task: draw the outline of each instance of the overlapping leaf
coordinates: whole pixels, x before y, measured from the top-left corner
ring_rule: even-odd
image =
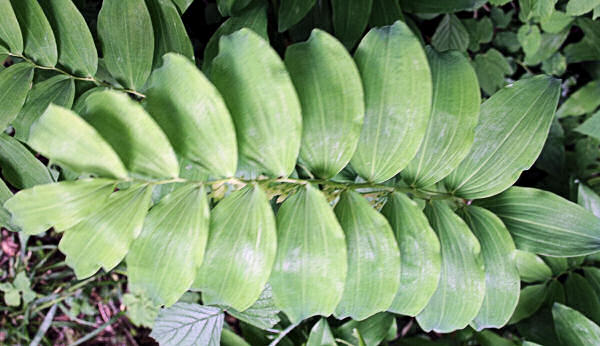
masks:
[[[401,0],[400,2],[403,9],[408,12],[419,13],[451,13],[466,10],[474,10],[485,4],[486,0],[447,0],[443,1],[435,0]]]
[[[525,251],[517,250],[516,255],[516,261],[517,267],[521,280],[528,283],[545,281],[551,278],[553,274],[551,268],[538,256],[532,253]]]
[[[371,11],[373,0],[356,0],[352,1],[338,0],[331,0],[333,18],[332,18],[335,34],[339,39],[349,50],[353,48],[361,37],[367,26],[369,17]]]
[[[283,32],[287,30],[292,26],[296,24],[305,17],[315,4],[317,0],[282,0],[279,6],[278,17],[278,31]]]
[[[0,107],[0,131],[3,131],[17,116],[24,104],[29,91],[31,89],[34,72],[33,67],[27,63],[18,63],[4,70],[0,71],[0,103],[3,107]]]
[[[11,4],[10,0],[0,0],[0,12],[2,15],[0,18],[0,46],[3,46],[14,54],[21,54],[23,50],[23,39],[19,24]]]
[[[39,161],[26,147],[12,137],[2,133],[0,135],[0,166],[4,179],[13,186],[19,189],[24,189],[32,187],[36,185],[51,183],[53,180],[46,166]]]
[[[169,308],[161,310],[156,320],[150,336],[159,342],[160,345],[170,346],[181,345],[206,346],[220,346],[221,332],[223,328],[224,315],[220,308],[180,302]]]
[[[152,25],[154,29],[154,33],[155,43],[153,65],[155,67],[160,65],[162,56],[167,53],[172,52],[180,54],[194,62],[194,51],[190,40],[187,34],[186,30],[176,6],[171,0],[145,0],[152,20]]]
[[[600,327],[596,324],[577,311],[564,305],[557,303],[555,303],[552,309],[552,313],[557,334],[559,339],[562,344],[572,346],[584,346],[596,344],[600,341]]]
[[[311,329],[308,340],[306,346],[337,346],[335,339],[327,321],[325,318],[321,318]]]
[[[38,2],[35,0],[10,0],[12,6],[20,25],[24,43],[24,54],[40,65],[47,66],[54,66],[58,60],[58,54],[56,40],[50,24]]]

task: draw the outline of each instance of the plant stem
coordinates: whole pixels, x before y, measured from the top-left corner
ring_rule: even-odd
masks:
[[[298,324],[292,324],[280,332],[277,338],[272,341],[269,345],[270,346],[274,346],[278,344],[289,332],[295,328]]]

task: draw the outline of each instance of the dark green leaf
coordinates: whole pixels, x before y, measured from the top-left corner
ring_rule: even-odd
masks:
[[[23,39],[18,21],[11,5],[10,0],[0,0],[0,13],[3,13],[0,17],[0,46],[4,46],[9,51],[14,54],[21,54],[23,50]]]
[[[350,50],[354,47],[361,37],[366,29],[371,11],[373,0],[355,0],[351,1],[343,0],[331,0],[333,15],[333,26],[336,37]]]
[[[469,34],[461,22],[455,15],[448,14],[447,13],[439,24],[432,38],[432,44],[438,51],[442,52],[448,50],[453,50],[466,51],[469,44]]]
[[[175,3],[179,10],[182,14],[186,12],[187,8],[191,5],[194,0],[171,0]]]
[[[582,276],[576,273],[570,273],[565,283],[566,302],[569,307],[577,310],[596,323],[600,323],[600,298],[599,293],[595,291],[592,285]]]
[[[0,105],[0,131],[3,131],[17,116],[24,104],[27,96],[32,86],[32,82],[34,74],[33,67],[27,63],[19,63],[0,71]]]
[[[278,31],[283,32],[287,30],[291,27],[296,24],[305,17],[315,4],[317,0],[281,0],[279,5],[278,20]]]
[[[335,330],[335,334],[350,342],[355,345],[374,346],[379,345],[383,341],[394,321],[394,315],[386,312],[381,312],[365,320],[359,321],[350,320]]]
[[[217,5],[219,10],[223,16],[230,16],[235,15],[241,10],[245,8],[252,0],[217,0]]]
[[[24,146],[20,142],[2,132],[0,135],[0,164],[3,176],[6,181],[16,188],[20,189],[24,189],[32,187],[36,185],[52,183],[53,180],[46,166],[41,162]]]
[[[555,303],[552,309],[552,313],[557,334],[560,341],[563,345],[576,346],[585,346],[598,344],[600,341],[600,327],[580,313],[575,310],[561,304]]]
[[[223,328],[224,316],[223,312],[218,308],[186,303],[177,303],[171,307],[160,311],[153,328],[150,336],[156,340],[163,346],[189,345],[198,346],[220,346],[221,332]]]
[[[404,21],[404,16],[397,0],[373,0],[372,8],[369,20],[369,25],[373,27],[378,27],[382,26],[391,25],[398,20]]]
[[[543,303],[546,296],[547,288],[546,284],[539,284],[537,285],[531,285],[526,287],[521,290],[519,298],[518,303],[514,312],[510,319],[509,323],[512,324],[519,322],[524,319],[529,317],[535,313],[539,309]]]
[[[403,10],[414,13],[451,13],[466,10],[473,10],[478,8],[485,4],[486,0],[446,0],[442,1],[438,0],[401,0],[400,2]]]
[[[335,339],[327,321],[325,318],[321,318],[311,329],[308,340],[305,346],[337,346]]]
[[[24,43],[24,55],[30,58],[37,63],[44,66],[55,66],[58,60],[58,56],[56,40],[49,22],[39,4],[36,0],[10,0],[12,6],[20,25]]]
[[[154,31],[155,42],[153,63],[154,67],[158,67],[164,54],[171,52],[181,54],[194,62],[194,50],[176,6],[171,0],[145,0],[152,20],[152,24]]]
[[[485,53],[476,55],[474,60],[473,65],[477,74],[478,80],[482,90],[489,95],[493,94],[500,88],[504,86],[505,82],[505,76],[513,73],[512,69],[505,57],[498,50],[491,48]]]
[[[600,21],[589,19],[591,18],[579,17],[576,21],[576,25],[579,26],[584,33],[583,39],[578,42],[570,44],[564,48],[564,52],[567,59],[568,63],[573,63],[585,61],[595,61],[600,59]]]
[[[522,281],[527,283],[538,282],[542,282],[547,280],[551,278],[553,273],[549,266],[538,256],[532,253],[525,251],[517,250],[516,257],[516,262],[520,277]]]

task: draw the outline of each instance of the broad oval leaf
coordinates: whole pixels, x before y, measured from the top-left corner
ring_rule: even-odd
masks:
[[[172,305],[189,289],[193,282],[198,268],[202,264],[209,228],[209,209],[204,187],[191,184],[187,184],[161,199],[159,203],[152,207],[144,222],[143,228],[139,236],[133,243],[127,257],[128,288],[132,292],[139,292],[151,299],[156,306],[164,305],[168,307]]]
[[[0,71],[0,105],[0,131],[4,131],[9,124],[16,118],[23,105],[32,86],[32,82],[34,74],[33,66],[27,63],[19,63]]]
[[[23,145],[20,142],[4,133],[0,133],[0,165],[3,178],[14,187],[18,189],[24,189],[32,187],[36,185],[52,183],[53,180],[46,166],[40,161]]]
[[[154,36],[151,18],[144,0],[104,0],[98,16],[98,34],[102,43],[103,59],[110,74],[121,84],[127,88],[138,90],[143,87],[151,71],[154,53]]]
[[[511,324],[519,322],[533,315],[542,305],[547,295],[548,287],[546,284],[538,284],[536,285],[531,285],[527,286],[521,290],[516,308],[509,322]]]
[[[330,316],[342,297],[347,271],[347,254],[344,233],[324,195],[308,183],[284,202],[278,211],[277,220],[278,250],[273,271],[270,279],[276,304],[289,318],[293,324],[314,315]]]
[[[362,320],[381,311],[386,311],[391,304],[399,288],[401,268],[400,261],[400,254],[391,227],[383,216],[370,206],[368,201],[357,192],[346,191],[341,196],[334,210],[338,220],[345,234],[347,248],[348,270],[342,298],[335,310],[335,314],[338,319],[350,317],[356,320]]]
[[[576,346],[582,346],[595,345],[600,342],[600,326],[599,326],[579,312],[562,304],[555,303],[552,309],[552,313],[554,320],[554,324],[558,338],[563,345]]]
[[[43,66],[55,66],[58,60],[58,54],[56,40],[52,29],[44,13],[37,0],[10,0],[15,14],[19,22],[24,42],[24,54],[37,63]]]
[[[560,84],[558,80],[545,76],[537,76],[516,82],[499,91],[482,104],[478,124],[475,130],[475,139],[469,153],[452,174],[445,179],[448,190],[458,196],[470,199],[489,197],[507,189],[518,179],[522,171],[531,167],[540,153],[547,137],[559,97]]]
[[[91,276],[98,271],[101,267],[107,272],[117,266],[126,255],[132,242],[141,232],[144,220],[151,202],[152,188],[147,185],[140,185],[112,193],[105,202],[103,206],[99,207],[94,214],[72,227],[66,230],[59,244],[59,250],[66,255],[66,264],[73,268],[78,280]]]
[[[58,46],[58,63],[60,64],[76,75],[87,77],[93,77],[96,73],[98,65],[98,55],[92,35],[83,17],[71,0],[41,0],[40,3],[55,33]]]
[[[179,176],[179,167],[177,158],[166,136],[154,121],[138,103],[129,98],[126,94],[114,91],[100,91],[89,96],[86,100],[82,116],[112,147],[119,156],[126,168],[133,174],[158,178]]]
[[[489,211],[477,206],[470,206],[463,209],[463,217],[469,227],[480,243],[485,269],[485,294],[482,306],[477,315],[471,323],[475,329],[479,331],[486,328],[501,328],[508,322],[516,307],[520,292],[520,279],[515,260],[516,249],[510,234],[500,219]]]
[[[432,201],[426,206],[425,213],[439,238],[441,246],[442,268],[438,288],[425,308],[416,318],[420,326],[426,331],[433,330],[440,333],[445,333],[464,328],[476,317],[483,303],[486,285],[484,267],[480,245],[477,239],[471,232],[465,222],[456,215],[445,202]]]
[[[43,113],[50,104],[53,104],[67,108],[72,106],[75,95],[75,84],[73,79],[68,76],[62,75],[57,75],[34,85],[28,95],[23,107],[13,122],[12,125],[15,130],[15,138],[27,143],[31,126]]]
[[[151,17],[154,30],[155,43],[153,65],[155,67],[159,66],[163,55],[170,52],[178,53],[195,62],[194,55],[194,50],[191,42],[176,6],[171,0],[145,0]]]
[[[147,110],[161,127],[178,153],[200,165],[209,173],[218,177],[232,177],[235,173],[237,162],[237,149],[234,125],[228,110],[221,96],[216,89],[190,61],[181,55],[170,53],[163,56],[163,64],[159,69],[154,70],[148,83],[145,104]]]
[[[339,39],[349,50],[354,47],[366,29],[371,12],[373,0],[355,0],[351,1],[341,0],[332,0],[331,2],[333,19],[332,17],[335,34]]]
[[[272,209],[264,192],[256,185],[250,185],[231,194],[221,201],[211,212],[209,236],[203,264],[197,272],[194,288],[203,291],[203,301],[208,304],[220,304],[230,306],[239,311],[244,311],[257,300],[266,284],[272,269],[277,247],[275,220]]]
[[[337,346],[334,336],[327,321],[325,318],[321,318],[311,329],[306,345],[307,346]]]
[[[516,255],[516,262],[520,277],[522,281],[527,283],[542,282],[552,278],[553,273],[550,267],[538,256],[530,252],[517,250]]]
[[[95,173],[101,176],[120,178],[127,178],[127,171],[116,153],[97,131],[73,112],[60,106],[50,105],[38,120],[31,126],[28,144],[34,149],[55,162],[77,172],[84,173]]]
[[[317,0],[281,0],[279,5],[278,16],[278,31],[283,32],[287,30],[294,25],[301,21],[309,12],[314,6]]]
[[[267,41],[249,29],[244,28],[234,33],[221,38],[219,54],[212,63],[211,79],[221,93],[232,115],[237,135],[240,164],[251,167],[273,176],[288,176],[294,168],[299,151],[302,125],[300,104],[295,89],[282,61]]]
[[[23,50],[23,39],[18,20],[11,5],[10,0],[0,0],[0,13],[3,13],[0,17],[0,46],[4,46],[9,51],[14,54],[21,54]]]
[[[513,187],[500,195],[477,202],[478,204],[490,210],[499,216],[507,227],[519,249],[549,256],[564,257],[581,256],[600,251],[600,219],[578,205],[550,192],[531,188]]]
[[[39,185],[29,189],[20,191],[5,203],[5,207],[12,215],[12,222],[19,227],[25,234],[34,235],[41,233],[52,227],[59,232],[74,226],[102,208],[115,186],[115,181],[103,179],[83,179],[75,181],[65,181],[51,184]]]
[[[353,60],[341,43],[324,31],[314,29],[308,41],[288,46],[285,57],[285,63],[298,94],[302,110],[302,138],[300,150],[300,160],[314,175],[325,179],[333,177],[347,165],[356,150],[364,118],[364,96],[360,76]]]
[[[156,340],[161,345],[167,346],[188,345],[219,346],[223,328],[224,314],[221,309],[214,307],[200,305],[181,302],[160,311],[152,329],[150,336]]]
[[[400,285],[393,302],[388,310],[395,313],[412,316],[416,316],[425,307],[436,290],[440,276],[441,266],[441,257],[439,240],[419,206],[404,194],[393,193],[388,199],[381,212],[387,219],[393,230],[400,249],[401,259]]]
[[[432,185],[441,180],[453,171],[466,156],[471,148],[474,138],[474,130],[477,123],[481,98],[477,76],[467,58],[461,53],[454,51],[439,53],[428,47],[427,54],[432,75],[433,87],[432,108],[430,120],[422,143],[415,157],[401,174],[409,185],[422,187]]]
[[[417,152],[424,136],[430,115],[432,88],[430,71],[426,56],[420,43],[407,25],[398,20],[394,25],[370,30],[360,43],[355,54],[355,60],[362,78],[365,97],[365,118],[357,150],[351,161],[352,166],[362,177],[371,182],[383,182],[393,177],[408,164]]]
[[[442,1],[438,0],[400,0],[402,10],[413,13],[450,13],[468,10],[473,10],[479,8],[487,2],[486,0],[446,0]]]

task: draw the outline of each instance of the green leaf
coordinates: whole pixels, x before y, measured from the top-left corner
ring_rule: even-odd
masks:
[[[450,13],[468,10],[473,10],[479,8],[487,2],[486,0],[447,0],[443,1],[435,0],[401,0],[400,3],[403,10],[413,13]]]
[[[503,221],[511,233],[516,244],[519,249],[549,256],[564,257],[580,256],[600,251],[600,220],[582,207],[552,193],[532,188],[514,187],[497,196],[478,202],[478,204],[497,214]]]
[[[163,57],[163,65],[158,69],[154,70],[148,84],[146,103],[146,108],[170,139],[171,143],[177,152],[198,164],[211,174],[220,177],[231,177],[235,172],[237,161],[237,150],[234,126],[224,101],[216,89],[193,64],[181,55],[173,54],[168,54]]]
[[[530,55],[534,54],[540,47],[542,39],[540,31],[538,25],[523,25],[518,29],[517,37],[522,47],[525,54]]]
[[[302,120],[300,105],[295,89],[282,61],[270,45],[257,34],[245,28],[221,38],[219,55],[213,61],[211,79],[221,93],[231,113],[236,128],[240,163],[247,165],[272,176],[288,176],[293,171],[300,146]]]
[[[101,41],[104,61],[109,72],[124,87],[136,90],[140,90],[144,85],[151,71],[154,53],[154,38],[152,22],[148,9],[143,0],[107,0],[102,2],[102,7],[98,15],[98,34]]]
[[[447,13],[439,24],[432,38],[432,44],[438,51],[442,52],[448,50],[466,51],[469,44],[469,33],[458,18],[454,15]]]
[[[143,295],[136,295],[129,293],[123,295],[122,300],[127,309],[126,314],[129,319],[134,325],[143,327],[152,328],[160,308],[156,307],[150,299]]]
[[[210,221],[210,230],[204,262],[198,270],[194,287],[202,291],[204,303],[213,305],[218,304],[230,306],[239,311],[244,311],[258,299],[269,278],[275,257],[277,244],[275,221],[271,207],[265,194],[257,185],[250,185],[233,193],[220,202],[212,211]]]
[[[5,180],[17,189],[24,189],[32,187],[36,185],[51,183],[53,180],[46,166],[35,157],[28,149],[15,139],[1,132],[0,137],[0,165],[2,168],[2,174]]]
[[[395,319],[393,314],[381,312],[367,319],[360,321],[350,320],[335,330],[335,334],[350,342],[355,345],[375,346],[380,344],[386,336]],[[361,342],[365,342],[362,345]]]
[[[314,315],[330,316],[342,297],[347,271],[347,254],[344,233],[323,194],[308,183],[283,203],[278,211],[277,221],[278,248],[274,267],[270,280],[276,305],[295,323]]]
[[[483,302],[486,289],[486,282],[483,259],[481,255],[481,248],[477,239],[471,232],[465,222],[454,213],[446,203],[433,201],[425,207],[425,213],[439,238],[441,246],[442,269],[439,284],[436,291],[427,305],[416,317],[420,327],[426,331],[433,330],[440,333],[445,333],[464,328],[477,316]]]
[[[566,58],[560,53],[554,53],[551,57],[546,59],[547,60],[542,61],[542,65],[541,68],[543,72],[557,76],[563,75],[566,70],[567,66]]]
[[[563,43],[566,39],[569,33],[568,29],[556,34],[543,33],[541,36],[541,43],[539,47],[535,52],[531,54],[527,54],[525,58],[525,64],[532,66],[537,65],[549,58],[554,54],[558,52]]]
[[[583,268],[585,277],[590,285],[591,285],[597,295],[600,296],[600,269],[595,267],[585,267]]]
[[[566,303],[572,308],[577,310],[596,323],[600,323],[600,297],[591,284],[582,275],[575,273],[570,273],[565,283],[565,291],[567,300]]]
[[[399,21],[393,25],[370,30],[360,43],[355,54],[355,60],[362,78],[365,97],[365,118],[357,150],[351,161],[352,166],[362,177],[371,182],[382,182],[391,178],[404,168],[416,154],[425,134],[431,108],[431,98],[432,90],[430,70],[422,46],[406,24]]]
[[[593,190],[589,187],[584,184],[580,183],[578,186],[578,194],[577,203],[594,214],[595,216],[600,218],[600,196]]]
[[[3,107],[0,107],[0,131],[4,131],[6,128],[17,116],[24,104],[29,91],[32,86],[32,82],[34,74],[33,66],[27,63],[19,63],[0,71],[0,103]]]
[[[321,318],[311,329],[308,340],[305,346],[337,346],[335,339],[327,321],[325,318]]]
[[[501,8],[497,7],[491,7],[490,17],[493,22],[495,27],[499,29],[503,29],[507,28],[511,21],[513,17],[515,11],[512,9],[505,13]],[[492,0],[490,3],[495,4]],[[499,1],[505,1],[501,0]]]
[[[546,284],[539,284],[537,285],[533,285],[527,286],[521,290],[517,306],[509,322],[511,325],[531,316],[540,308],[544,301],[546,297],[547,292],[547,288]]]
[[[555,303],[552,309],[552,314],[554,318],[554,323],[559,340],[563,345],[576,346],[584,346],[596,344],[600,341],[600,327],[580,313],[575,310],[561,304]]]
[[[217,0],[217,5],[219,10],[223,16],[230,16],[235,15],[241,10],[245,8],[252,0]]]
[[[463,217],[469,227],[477,238],[481,246],[481,253],[484,261],[485,271],[485,295],[482,306],[478,314],[471,323],[476,330],[480,331],[487,328],[501,328],[508,322],[516,307],[520,291],[520,279],[515,260],[516,252],[515,246],[509,232],[499,218],[488,210],[475,206],[469,206],[463,210]]]
[[[459,52],[454,51],[439,53],[428,47],[427,52],[434,85],[431,116],[424,139],[416,156],[401,174],[404,179],[410,186],[427,186],[432,185],[441,180],[455,169],[469,152],[474,138],[474,131],[479,115],[479,107],[481,100],[477,77],[467,58]]]
[[[223,328],[224,316],[223,312],[218,308],[196,304],[182,303],[177,303],[171,307],[160,311],[158,317],[155,322],[150,337],[154,338],[159,344],[164,346],[187,345],[194,345],[217,346],[220,344],[221,332]]]
[[[303,125],[300,153],[300,160],[314,175],[325,179],[333,177],[347,165],[356,150],[364,118],[364,97],[361,79],[355,64],[351,57],[341,43],[324,31],[314,29],[308,41],[288,47],[285,57],[285,63],[295,87],[301,104]]]
[[[355,0],[351,1],[341,0],[331,0],[333,19],[332,17],[334,31],[336,36],[349,50],[353,48],[362,36],[367,26],[372,6],[373,0]]]
[[[44,66],[55,66],[58,60],[58,56],[56,40],[49,22],[39,4],[36,0],[10,0],[14,11],[19,22],[24,42],[24,55],[28,57],[37,63]]]
[[[220,343],[221,346],[251,346],[242,337],[238,335],[234,332],[226,328],[222,330],[222,331]]]
[[[474,51],[479,50],[479,46],[483,43],[487,43],[491,42],[494,34],[494,27],[492,21],[489,17],[484,17],[480,20],[472,19],[466,19],[462,20],[462,23],[465,27],[469,34],[469,50]]]
[[[388,310],[399,288],[400,280],[400,254],[391,227],[383,216],[370,206],[368,201],[357,192],[345,191],[341,196],[334,210],[338,220],[344,231],[347,245],[348,269],[344,290],[341,301],[336,307],[335,314],[338,319],[349,317],[356,320],[362,320],[378,312]]]
[[[600,92],[600,80],[595,80],[586,84],[570,95],[565,102],[561,105],[556,114],[558,118],[561,118],[569,116],[579,116],[584,114],[593,112],[600,104],[600,98],[597,97]]]
[[[489,330],[485,330],[476,334],[476,338],[479,343],[483,346],[517,346],[514,342],[508,339],[504,338],[493,332]],[[522,346],[527,344],[523,343]]]
[[[37,122],[32,125],[28,143],[31,147],[57,163],[71,170],[82,173],[95,173],[101,176],[121,178],[128,176],[124,166],[115,152],[96,130],[73,112],[60,106],[50,105]]]
[[[9,0],[0,0],[0,12],[2,15],[0,18],[0,46],[4,46],[9,51],[14,54],[21,54],[23,50],[23,39],[20,28],[19,23]]]
[[[19,290],[13,289],[12,290],[8,290],[4,292],[4,301],[7,306],[12,306],[16,307],[20,305],[20,295]]]
[[[316,0],[281,0],[279,5],[278,16],[278,31],[281,32],[287,31],[289,28],[296,24],[306,16],[310,10],[315,6]]]
[[[552,270],[552,271],[555,275],[559,275],[567,271],[569,267],[569,265],[567,259],[562,257],[544,257],[544,260]]]
[[[58,46],[58,63],[77,76],[92,77],[96,74],[98,63],[98,55],[92,35],[83,17],[71,0],[42,0],[40,3],[55,33]]]
[[[532,78],[519,81],[502,89],[482,104],[478,124],[475,130],[475,139],[470,152],[453,173],[445,179],[446,186],[452,193],[462,197],[472,199],[492,196],[509,188],[519,177],[522,171],[531,167],[540,153],[547,137],[559,96],[560,84],[558,80],[545,76],[537,76]],[[503,116],[499,117],[499,111]]]
[[[398,20],[405,21],[404,16],[397,0],[373,0],[373,3],[369,20],[369,26],[374,27],[378,27],[382,26],[391,25]]]
[[[149,12],[152,20],[152,25],[154,29],[154,39],[155,37],[153,66],[158,67],[161,61],[161,57],[165,54],[171,52],[177,53],[182,55],[194,62],[194,50],[191,42],[176,6],[171,0],[145,0]]]
[[[177,177],[179,172],[177,158],[166,136],[154,121],[138,103],[129,98],[126,94],[114,91],[101,91],[91,95],[86,99],[85,107],[81,115],[102,137],[105,141],[109,143],[118,155],[125,166],[132,174],[157,178],[168,177]]]
[[[541,26],[542,30],[548,33],[560,33],[572,23],[575,18],[561,11],[555,10],[550,16],[546,18],[541,20]]]
[[[215,32],[211,37],[204,50],[204,57],[202,66],[202,70],[209,77],[213,59],[217,56],[219,50],[219,42],[221,37],[232,34],[234,32],[245,27],[250,29],[259,35],[264,39],[268,41],[267,26],[267,3],[264,1],[255,1],[243,11],[237,15],[233,16],[225,21]]]
[[[439,241],[437,237],[417,203],[409,199],[405,194],[393,193],[388,199],[381,212],[388,220],[395,234],[400,249],[401,261],[400,286],[395,298],[388,310],[395,313],[412,316],[417,315],[427,304],[437,288],[441,269],[441,258]]]
[[[17,225],[28,235],[36,235],[52,227],[59,231],[63,231],[74,226],[89,217],[102,207],[115,187],[115,181],[101,179],[85,179],[76,181],[65,181],[57,183],[35,186],[30,189],[20,191],[5,203],[5,207],[12,213],[12,222]]]
[[[226,310],[228,313],[236,318],[261,329],[267,329],[271,328],[279,322],[280,320],[278,316],[279,310],[275,305],[272,295],[272,290],[271,285],[267,284],[258,299],[248,308],[241,312],[231,308]]]
[[[145,219],[143,228],[139,236],[133,243],[127,257],[128,288],[132,292],[141,292],[153,301],[156,306],[172,306],[189,289],[193,282],[198,268],[202,263],[209,230],[209,210],[205,191],[202,186],[190,184],[181,187],[165,197],[151,209]]]
[[[181,14],[185,13],[187,9],[192,3],[195,0],[172,0],[178,8]]]
[[[600,111],[598,111],[588,119],[574,130],[578,132],[597,139],[600,139]]]
[[[516,262],[519,274],[522,281],[527,283],[542,282],[552,278],[552,271],[548,265],[538,256],[532,253],[525,251],[517,250],[516,255]]]
[[[576,24],[584,33],[584,37],[578,42],[570,44],[563,49],[568,63],[575,63],[585,61],[595,61],[600,59],[600,21],[590,19],[590,18],[580,17],[576,19]]]
[[[504,86],[505,82],[505,76],[513,73],[512,69],[505,57],[498,50],[491,48],[485,53],[476,55],[473,64],[475,70],[477,74],[479,84],[484,92],[489,95],[493,94],[500,88]]]
[[[29,139],[29,134],[32,124],[36,122],[50,104],[53,104],[67,108],[71,108],[75,94],[75,84],[73,79],[64,75],[57,75],[34,85],[29,94],[22,109],[12,123],[12,125],[15,130],[15,138],[25,142]]]
[[[567,4],[566,9],[567,14],[574,16],[580,16],[593,10],[595,7],[600,6],[600,0],[570,0]]]
[[[59,244],[59,250],[66,255],[66,264],[73,268],[78,279],[84,279],[96,273],[101,267],[107,272],[119,264],[126,255],[134,239],[140,234],[144,220],[151,201],[152,188],[147,185],[140,185],[112,193],[105,202],[103,207],[97,208],[96,212],[73,227],[66,230]]]

